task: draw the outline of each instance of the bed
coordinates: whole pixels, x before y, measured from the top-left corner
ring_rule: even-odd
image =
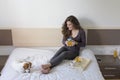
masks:
[[[55,48],[57,47],[47,47],[45,48],[41,48],[37,49],[33,48],[15,48],[12,52],[7,61],[6,64],[1,73],[0,80],[104,80],[103,76],[102,75],[98,66],[98,64],[95,57],[93,52],[92,51],[88,49],[84,49],[80,52],[80,56],[86,58],[90,59],[91,61],[90,63],[85,70],[77,69],[70,66],[70,64],[71,60],[65,60],[59,65],[53,68],[49,74],[42,74],[40,70],[41,68],[40,69],[41,64],[43,64],[47,62],[55,53],[59,48],[60,47]],[[32,61],[36,62],[33,64],[36,65],[32,72],[30,73],[21,73],[15,70],[13,66],[12,65],[12,64],[15,60],[19,58],[19,59],[22,58],[20,59],[24,58],[28,58],[26,57],[32,57]]]
[[[104,80],[104,79],[99,68],[97,61],[94,55],[94,52],[86,47],[86,49],[81,50],[80,55],[81,57],[86,58],[91,60],[90,63],[85,70],[80,70],[82,69],[72,67],[70,64],[73,61],[71,60],[65,60],[60,64],[52,69],[49,74],[42,74],[41,71],[41,65],[47,63],[56,52],[62,45],[61,43],[62,37],[61,30],[59,29],[40,29],[27,29],[19,28],[15,29],[15,28],[11,30],[12,34],[12,46],[14,46],[14,50],[11,53],[1,73],[0,80]],[[19,72],[17,68],[14,65],[13,67],[13,62],[17,60],[18,59],[28,59],[32,61],[33,67],[31,73],[23,73]],[[42,33],[47,33],[45,34]],[[49,33],[49,37],[48,35]],[[50,47],[51,46],[53,47]]]

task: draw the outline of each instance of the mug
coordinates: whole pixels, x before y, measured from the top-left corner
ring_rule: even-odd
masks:
[[[67,45],[70,46],[72,46],[72,40],[68,41],[67,40]]]

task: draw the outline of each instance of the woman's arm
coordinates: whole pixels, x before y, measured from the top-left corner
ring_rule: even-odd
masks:
[[[85,31],[83,29],[82,32],[80,34],[80,42],[76,42],[76,44],[80,47],[85,47],[86,45],[86,38]]]
[[[66,41],[63,37],[62,42],[65,47],[66,45]]]

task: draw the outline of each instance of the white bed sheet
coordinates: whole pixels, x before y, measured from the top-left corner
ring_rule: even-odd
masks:
[[[89,49],[85,49],[81,52],[81,56],[87,58],[91,59],[91,63],[89,65],[86,69],[87,70],[82,71],[72,68],[69,64],[70,61],[66,61],[66,60],[61,63],[61,64],[56,67],[53,68],[49,74],[42,74],[40,71],[40,70],[35,71],[29,74],[30,73],[19,73],[13,69],[13,67],[11,65],[14,60],[18,58],[23,58],[27,56],[32,56],[40,54],[40,50],[38,49],[22,48],[16,48],[9,57],[9,59],[8,59],[6,64],[1,73],[0,80],[104,80],[103,76],[102,75],[98,66],[98,64],[94,55]],[[48,53],[47,56],[51,56],[48,58],[51,58],[55,53],[54,51],[52,54]],[[43,54],[42,54],[43,56],[45,55]]]

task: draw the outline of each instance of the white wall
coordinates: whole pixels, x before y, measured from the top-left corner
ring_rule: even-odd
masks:
[[[66,17],[70,15],[74,15],[78,18],[81,23],[82,26],[86,28],[119,28],[120,26],[120,8],[119,10],[120,4],[120,0],[0,0],[0,27],[22,27],[26,28],[37,27],[47,27],[54,28],[52,27],[59,28],[60,28]]]
[[[60,28],[67,16],[71,15],[75,15],[79,20],[81,24],[84,28],[106,28],[110,29],[111,28],[115,28],[120,29],[120,0],[0,0],[0,28],[9,28],[13,27],[32,28],[34,27],[39,28],[43,27],[56,28]],[[0,48],[0,56],[1,54],[5,55],[10,54],[10,53],[14,48],[10,46],[6,47],[2,46]],[[98,46],[98,51],[99,49],[100,53],[96,53],[94,54],[103,54],[106,52],[103,52],[101,53],[101,49],[102,49],[104,48],[109,51],[107,52],[105,53],[109,54],[112,54],[108,52],[111,50],[111,46],[109,49],[106,48],[104,46],[101,48],[101,47],[99,48]],[[93,49],[96,47],[88,47],[96,51],[96,49]]]

